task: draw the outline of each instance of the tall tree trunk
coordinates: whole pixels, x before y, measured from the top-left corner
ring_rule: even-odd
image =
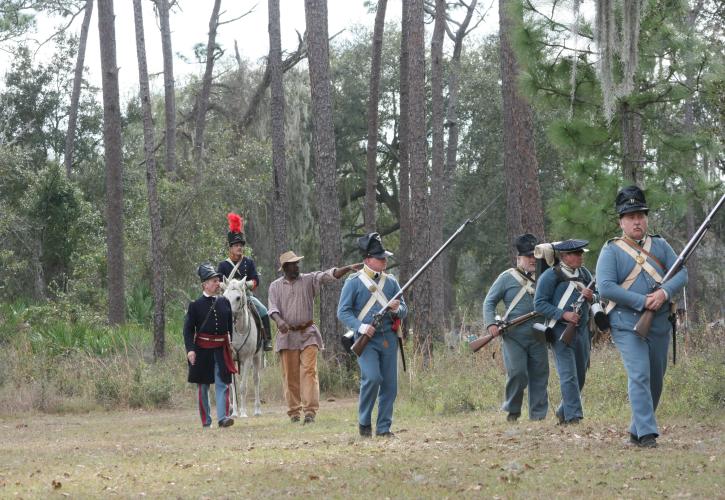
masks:
[[[511,40],[516,24],[523,21],[512,17],[514,11],[511,7],[514,0],[499,0],[500,41],[503,108],[504,169],[507,193],[507,230],[508,242],[512,243],[516,235],[526,232],[532,233],[541,239],[545,236],[543,207],[540,192],[536,148],[534,140],[532,111],[527,99],[518,91],[519,66],[513,49]],[[509,244],[511,258],[514,262],[516,254],[513,246]]]
[[[34,271],[34,300],[43,301],[47,299],[47,291],[44,268],[42,263],[43,253],[43,246],[42,239],[39,237],[32,242],[35,244],[36,249],[30,253],[33,271]]]
[[[621,125],[621,147],[623,175],[625,183],[634,184],[642,186],[644,178],[643,172],[644,162],[644,143],[642,127],[642,119],[638,109],[631,107],[627,101],[622,101],[620,105]]]
[[[209,23],[209,27],[208,40],[206,50],[206,63],[200,92],[197,98],[197,109],[194,138],[194,145],[192,154],[195,168],[197,168],[200,175],[203,170],[203,161],[205,121],[210,95],[214,64],[215,59],[216,35],[219,19],[219,13],[221,0],[215,0]]]
[[[367,164],[366,187],[364,218],[366,232],[372,232],[376,230],[376,201],[377,165],[378,116],[379,94],[381,67],[381,62],[385,16],[387,0],[378,0],[373,36],[369,95],[367,115],[368,123],[367,150]]]
[[[398,137],[399,163],[399,198],[400,242],[398,258],[400,266],[400,279],[404,284],[411,275],[411,233],[410,200],[410,169],[409,146],[409,80],[408,76],[409,60],[409,45],[408,38],[409,16],[408,12],[409,0],[402,0],[401,32],[400,69],[400,108]]]
[[[432,139],[432,161],[430,191],[430,249],[435,250],[443,244],[443,227],[445,220],[444,185],[445,179],[445,154],[444,131],[445,109],[443,91],[443,45],[445,33],[446,13],[446,0],[435,0],[435,20],[431,43],[431,93],[432,109],[431,113]],[[441,334],[446,325],[446,321],[444,305],[443,285],[435,293],[431,293],[431,307],[430,311],[431,325],[435,334]],[[430,281],[440,285],[444,284],[443,261],[443,255],[431,265],[430,275]]]
[[[320,263],[323,270],[337,265],[342,252],[340,223],[341,219],[338,198],[335,141],[332,108],[332,93],[329,69],[329,57],[327,0],[305,0],[306,27],[308,36],[308,55],[312,105],[312,120],[314,136],[314,147],[317,176],[317,197],[320,232]],[[323,338],[331,356],[341,351],[340,344],[337,340],[338,326],[336,315],[337,298],[341,289],[340,282],[323,288],[320,295],[320,315]]]
[[[285,106],[281,52],[280,9],[279,0],[269,0],[268,4],[269,18],[269,38],[270,48],[268,62],[271,90],[271,122],[273,175],[272,206],[274,239],[275,245],[275,263],[278,256],[288,249],[287,228],[288,206],[285,146],[285,122],[284,118]]]
[[[696,305],[702,303],[702,288],[698,282],[700,277],[699,268],[699,257],[695,251],[687,262],[688,276],[688,284],[686,288],[687,314],[688,326],[699,323],[699,311]],[[685,183],[687,191],[692,194],[688,197],[687,204],[686,221],[687,237],[693,235],[697,228],[695,184],[697,178],[698,164],[696,152],[696,145],[693,140],[693,150],[689,156],[689,167],[694,174],[685,176]],[[695,118],[694,107],[695,96],[691,95],[684,102],[684,133],[694,138],[695,134]],[[689,28],[688,41],[693,39],[696,32],[696,23],[698,15],[702,11],[703,0],[696,0],[689,11],[687,17]],[[686,68],[686,84],[688,88],[696,88],[695,76],[690,68]]]
[[[170,9],[169,0],[156,0],[159,16],[163,58],[164,78],[165,114],[165,141],[166,145],[165,160],[165,167],[166,171],[173,174],[176,170],[176,117],[175,94],[175,84],[173,64],[173,56],[170,27]]]
[[[428,173],[426,151],[427,140],[426,134],[425,57],[425,37],[423,0],[409,0],[409,62],[408,73],[409,111],[408,115],[409,135],[410,181],[412,226],[411,243],[417,250],[412,253],[413,268],[418,270],[427,259],[431,250],[429,228],[430,224],[427,200],[428,190]],[[432,333],[430,313],[430,274],[428,271],[419,278],[411,295],[413,315],[412,326],[426,366],[430,360],[432,345]]]
[[[444,213],[447,213],[450,205],[450,195],[452,187],[452,180],[456,172],[459,131],[457,109],[460,82],[461,60],[464,39],[477,4],[477,0],[472,0],[467,6],[467,13],[455,34],[453,38],[454,46],[451,58],[448,67],[448,101],[445,124],[448,130],[448,139],[446,151],[446,161],[443,187]],[[458,265],[457,258],[452,251],[442,255],[444,268],[447,269],[448,279],[443,290],[444,298],[444,310],[451,314],[455,309],[455,291],[453,282]]]
[[[98,0],[98,17],[104,114],[103,134],[104,142],[106,177],[106,222],[108,294],[109,303],[108,318],[110,325],[121,324],[125,321],[124,239],[123,232],[123,184],[121,118],[119,98],[118,68],[116,61],[116,45],[113,0]]]
[[[85,53],[86,49],[88,33],[93,9],[93,0],[86,0],[84,16],[81,27],[75,71],[70,105],[69,109],[68,124],[66,135],[64,158],[65,169],[67,177],[71,178],[72,169],[74,146],[77,119],[83,75]]]
[[[145,155],[147,186],[149,216],[151,232],[152,282],[154,305],[153,335],[154,341],[154,358],[159,359],[165,355],[165,307],[163,261],[162,250],[163,246],[161,228],[161,216],[160,205],[157,190],[157,168],[154,155],[155,142],[153,125],[144,33],[141,0],[133,0],[134,15],[139,76],[140,96],[143,118],[144,151]]]

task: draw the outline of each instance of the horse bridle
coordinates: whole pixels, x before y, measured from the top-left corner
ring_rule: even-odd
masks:
[[[251,334],[251,324],[254,318],[248,318],[247,323],[246,334],[243,342],[239,349],[234,348],[232,343],[232,347],[237,354],[242,350],[249,338]],[[237,318],[238,312],[235,312],[232,314],[233,318],[233,324],[236,325]],[[245,304],[244,308],[246,309],[248,308],[248,304]],[[244,312],[249,316],[249,312],[248,310]],[[240,292],[246,294],[245,289]]]

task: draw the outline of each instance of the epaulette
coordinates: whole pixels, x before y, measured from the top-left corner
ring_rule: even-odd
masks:
[[[661,238],[663,237],[657,234],[649,234],[648,236],[652,237],[653,238]]]
[[[606,245],[614,241],[616,241],[622,239],[621,235],[620,237],[615,237],[610,239],[606,241],[605,245]]]

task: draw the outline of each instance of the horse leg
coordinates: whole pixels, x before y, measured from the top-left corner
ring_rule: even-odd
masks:
[[[242,381],[241,379],[240,395],[239,416],[243,418],[247,418],[248,417],[246,409],[247,384],[248,380],[249,364],[249,359],[245,359],[242,363],[241,367]]]
[[[238,374],[232,374],[232,417],[236,417],[239,416],[238,411],[238,396],[237,398],[238,389],[237,382],[238,378]],[[239,372],[239,363],[237,360],[237,368]]]
[[[261,349],[258,353],[256,353],[253,359],[253,373],[255,389],[255,398],[254,415],[257,416],[261,415],[260,384],[260,374],[264,353]]]

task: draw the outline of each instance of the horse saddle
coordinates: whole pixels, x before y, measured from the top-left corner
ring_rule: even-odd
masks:
[[[247,305],[249,311],[255,323],[257,331],[257,337],[256,344],[255,353],[259,351],[262,345],[263,337],[262,331],[263,329],[261,318],[255,306],[250,302]]]

